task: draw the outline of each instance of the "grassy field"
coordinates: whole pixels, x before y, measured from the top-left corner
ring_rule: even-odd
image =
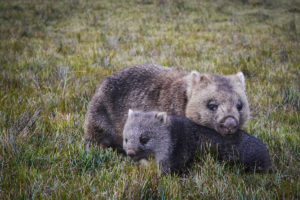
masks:
[[[138,0],[129,1],[77,0],[54,0],[50,1],[34,0],[0,1],[0,199],[160,199],[300,199],[300,16],[300,2],[296,0],[281,1],[277,0],[186,0]],[[195,70],[220,74],[229,74],[236,73],[240,70],[245,74],[248,99],[251,105],[252,117],[245,130],[263,141],[268,147],[274,169],[265,174],[247,173],[237,167],[227,167],[209,155],[204,155],[184,175],[166,176],[159,176],[155,165],[141,166],[109,150],[104,152],[97,146],[91,146],[90,150],[86,152],[83,126],[84,116],[89,102],[99,81],[124,66],[150,62],[178,68],[187,71]]]

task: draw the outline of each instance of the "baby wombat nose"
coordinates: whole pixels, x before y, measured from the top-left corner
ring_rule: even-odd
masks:
[[[232,117],[227,117],[224,122],[221,122],[220,125],[221,132],[224,134],[231,134],[235,132],[237,128],[237,124],[238,125],[236,120]]]
[[[132,158],[133,157],[137,154],[133,151],[135,150],[130,149],[127,151],[127,155]]]

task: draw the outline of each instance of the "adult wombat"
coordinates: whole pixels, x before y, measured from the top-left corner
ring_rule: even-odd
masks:
[[[224,136],[233,134],[245,124],[249,117],[249,108],[247,98],[244,90],[245,86],[243,74],[240,72],[235,75],[231,75],[223,76],[205,73],[201,74],[195,71],[189,73],[153,64],[145,64],[126,67],[103,79],[89,104],[85,119],[84,128],[87,141],[98,142],[104,148],[110,147],[121,150],[123,139],[122,135],[123,129],[127,116],[128,109],[137,109],[146,111],[155,110],[164,111],[171,115],[180,115],[185,116],[198,124],[214,129]]]
[[[218,158],[230,162],[244,165],[246,170],[266,171],[271,167],[271,163],[268,151],[265,145],[258,139],[239,129],[234,135],[224,138],[214,130],[196,124],[187,118],[180,116],[170,116],[165,112],[151,111],[153,112],[135,111],[129,110],[128,116],[123,133],[123,147],[129,157],[136,161],[153,157],[157,163],[159,163],[163,172],[181,172],[184,168],[185,164],[190,161],[198,150],[202,151],[207,149],[210,144],[213,148],[217,148]]]

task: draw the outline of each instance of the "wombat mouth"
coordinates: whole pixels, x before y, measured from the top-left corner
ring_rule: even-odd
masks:
[[[144,158],[140,158],[139,155],[133,155],[131,156],[127,155],[129,158],[135,162],[137,162],[142,159]]]
[[[221,128],[221,130],[218,130],[219,133],[224,136],[230,136],[236,134],[237,130],[237,128],[235,128],[235,130],[228,131],[228,130]]]

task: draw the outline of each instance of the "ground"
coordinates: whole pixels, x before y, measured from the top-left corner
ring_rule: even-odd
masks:
[[[0,199],[7,199],[160,199],[300,199],[300,54],[300,2],[295,0],[211,0],[141,0],[123,1],[83,0],[54,0],[50,1],[34,0],[12,1],[0,1]],[[181,69],[187,71],[195,70],[220,74],[231,74],[241,71],[245,74],[247,95],[251,106],[251,119],[244,130],[264,141],[269,150],[273,166],[269,173],[245,173],[241,167],[228,167],[210,155],[200,155],[198,160],[183,175],[159,176],[155,163],[147,167],[136,164],[110,150],[104,151],[97,146],[92,146],[86,152],[83,126],[84,116],[89,102],[98,83],[104,78],[124,66],[149,62]]]

